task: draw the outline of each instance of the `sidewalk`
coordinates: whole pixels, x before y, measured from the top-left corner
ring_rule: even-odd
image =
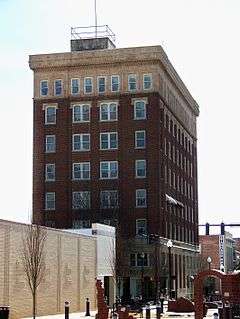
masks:
[[[85,314],[85,312],[75,313],[70,313],[69,315],[69,319],[76,319],[85,318],[83,319],[91,318],[95,318],[96,311],[91,311],[91,316],[86,317]],[[65,319],[65,315],[63,314],[58,314],[56,315],[41,316],[35,318],[39,319]],[[32,317],[27,317],[29,318],[21,318],[24,319],[32,319]]]

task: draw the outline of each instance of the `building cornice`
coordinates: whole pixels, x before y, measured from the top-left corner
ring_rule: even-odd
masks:
[[[141,64],[157,64],[164,69],[176,87],[181,93],[196,116],[199,116],[199,107],[169,60],[166,53],[161,46],[147,46],[143,47],[122,48],[107,50],[85,51],[58,53],[49,54],[31,55],[29,58],[29,65],[32,70],[37,71],[42,71],[50,69],[58,70],[64,70],[69,68],[84,67],[102,66],[119,65],[129,65],[138,63]]]

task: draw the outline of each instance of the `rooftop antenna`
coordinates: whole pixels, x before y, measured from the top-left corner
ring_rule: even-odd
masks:
[[[95,18],[95,36],[97,39],[97,0],[94,0],[94,4]]]

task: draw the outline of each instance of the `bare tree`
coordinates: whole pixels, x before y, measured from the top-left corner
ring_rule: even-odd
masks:
[[[38,225],[31,224],[27,226],[27,228],[24,232],[22,239],[22,247],[21,258],[24,271],[26,276],[27,282],[30,288],[32,295],[33,306],[32,307],[33,318],[36,319],[36,302],[37,290],[40,284],[43,279],[45,271],[45,244],[47,236],[46,230]]]

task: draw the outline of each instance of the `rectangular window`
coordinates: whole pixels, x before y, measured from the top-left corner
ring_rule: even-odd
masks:
[[[56,80],[54,82],[54,95],[58,96],[61,95],[62,95],[62,80],[60,79]]]
[[[73,163],[72,170],[72,178],[75,180],[89,180],[90,178],[90,162],[83,162],[79,163]]]
[[[136,160],[135,163],[135,174],[136,178],[145,178],[146,176],[146,160]]]
[[[143,77],[143,88],[144,90],[148,90],[152,88],[152,75],[150,74],[144,74]]]
[[[88,104],[81,104],[79,105],[73,105],[72,112],[72,119],[73,123],[89,122],[90,120],[90,105]]]
[[[114,92],[118,92],[120,89],[120,79],[119,75],[112,75],[111,78],[111,91]]]
[[[137,189],[136,192],[136,207],[147,207],[146,193],[146,189]]]
[[[71,79],[71,93],[72,95],[79,94],[80,92],[80,79],[78,78],[75,78]]]
[[[90,220],[82,220],[74,219],[72,224],[72,228],[77,229],[85,228],[89,228],[91,227],[91,223]]]
[[[146,219],[137,219],[136,222],[136,235],[148,234],[147,233],[147,223]]]
[[[55,164],[49,164],[49,163],[45,165],[45,181],[55,181]]]
[[[113,103],[109,102],[111,103],[101,103],[100,106],[100,121],[116,121],[118,118],[117,107],[117,103]]]
[[[146,139],[145,135],[146,135],[144,130],[142,131],[136,131],[135,134],[135,148],[141,149],[145,148],[146,144]]]
[[[100,133],[100,149],[102,150],[113,149],[117,149],[118,147],[118,137],[117,132],[111,132],[109,133]]]
[[[100,93],[104,93],[106,90],[106,77],[98,77],[98,92]]]
[[[75,151],[89,151],[90,149],[90,134],[74,134],[72,137],[72,150]]]
[[[131,253],[130,256],[130,265],[131,267],[135,267],[136,265],[136,254],[135,253]]]
[[[137,253],[137,266],[140,267],[148,267],[149,265],[149,254],[145,253]]]
[[[135,120],[139,120],[146,119],[146,102],[143,100],[138,100],[140,101],[135,101],[134,104],[134,118]]]
[[[56,124],[56,107],[54,106],[47,106],[45,109],[45,124]]]
[[[128,90],[131,91],[136,91],[137,89],[137,82],[136,75],[132,74],[128,76]]]
[[[46,193],[45,194],[45,210],[55,210],[55,192],[48,192]]]
[[[116,161],[102,161],[104,162],[100,162],[100,178],[103,179],[114,179],[118,178],[118,162]]]
[[[114,208],[118,207],[118,191],[116,190],[110,190],[106,191],[101,191],[100,194],[101,208]]]
[[[92,81],[93,81],[91,77],[86,77],[88,78],[84,78],[84,93],[87,93],[88,94],[93,92],[93,85]]]
[[[40,81],[40,95],[43,96],[47,96],[48,94],[48,82],[47,80],[44,80]]]
[[[77,192],[75,191],[73,192],[72,193],[72,208],[75,209],[90,209],[90,192],[88,191],[81,191]]]
[[[55,135],[48,135],[46,136],[45,145],[45,152],[48,153],[54,153],[56,150],[56,139]]]

